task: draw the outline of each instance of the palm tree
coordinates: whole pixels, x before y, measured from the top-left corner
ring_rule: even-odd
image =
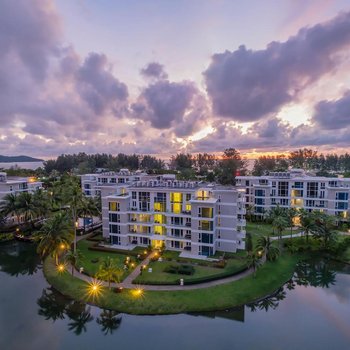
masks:
[[[309,235],[314,229],[315,227],[315,214],[309,212],[304,209],[301,209],[299,213],[301,228],[304,233],[306,236],[306,240],[308,243]]]
[[[101,214],[97,206],[97,203],[95,199],[90,197],[83,197],[83,198],[80,205],[78,209],[78,215],[83,217],[85,219],[86,217],[99,216]],[[84,233],[85,231],[85,221],[84,219]]]
[[[17,197],[18,205],[18,209],[20,213],[24,216],[25,222],[30,222],[33,227],[33,222],[34,220],[37,216],[37,210],[36,206],[34,202],[34,198],[32,194],[27,192],[21,192]]]
[[[95,277],[103,280],[108,281],[108,287],[110,288],[112,280],[114,282],[120,283],[119,282],[123,274],[123,270],[119,267],[116,264],[114,260],[109,257],[107,257],[107,258],[103,260]]]
[[[74,268],[77,264],[77,263],[83,259],[83,256],[79,250],[77,248],[76,252],[75,252],[71,250],[68,251],[65,256],[65,261],[69,263],[71,266],[71,272],[73,276],[74,274]]]
[[[262,250],[266,256],[267,260],[272,261],[276,260],[278,257],[280,253],[279,249],[273,245],[271,241],[269,236],[265,237],[266,236],[260,236],[257,241],[258,242],[257,249],[258,250]]]
[[[56,214],[50,218],[45,222],[41,228],[34,236],[35,240],[39,242],[37,249],[38,253],[43,257],[50,255],[55,259],[56,264],[58,264],[58,257],[62,250],[61,247],[62,244],[66,245],[70,245],[72,240],[72,236],[69,230],[69,226],[66,214],[60,212]]]
[[[260,255],[259,257],[258,254],[254,253],[250,253],[248,256],[247,260],[247,264],[248,268],[253,268],[253,276],[255,279],[257,269],[261,266],[262,262],[261,261]]]
[[[33,193],[33,198],[34,206],[36,209],[37,217],[42,218],[43,218],[47,216],[49,212],[49,199],[47,193],[40,189]]]
[[[334,217],[323,213],[320,213],[315,216],[315,230],[314,228],[313,234],[316,238],[320,239],[323,243],[323,247],[325,248],[329,248],[330,244],[334,242],[336,240],[338,233],[334,230],[335,226],[335,224]]]
[[[105,336],[109,333],[112,334],[115,330],[119,328],[120,325],[122,320],[122,316],[119,315],[118,312],[111,310],[103,310],[100,315],[100,317],[96,319],[97,324],[101,325],[101,329]]]
[[[77,225],[76,225],[78,217],[78,212],[82,205],[84,198],[84,196],[80,187],[74,178],[70,178],[64,183],[63,197],[65,202],[69,207],[71,213],[71,217],[73,225],[74,239],[74,252],[76,252],[77,246],[77,240],[76,236],[77,232]]]
[[[293,227],[294,223],[294,219],[297,215],[298,214],[298,210],[296,208],[292,207],[287,209],[285,214],[289,225],[290,226],[290,230],[291,238],[292,238]]]
[[[5,216],[16,216],[17,220],[17,223],[20,224],[20,214],[17,197],[15,193],[10,193],[6,195],[5,195],[3,199],[3,203],[1,207],[1,210]]]
[[[275,229],[276,229],[278,236],[281,242],[282,238],[282,232],[288,225],[288,223],[285,217],[286,216],[279,215],[281,216],[276,216],[273,220],[272,224]]]

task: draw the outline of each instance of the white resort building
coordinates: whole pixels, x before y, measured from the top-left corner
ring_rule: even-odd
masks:
[[[91,197],[100,196],[101,192],[101,187],[114,187],[117,185],[122,185],[131,184],[137,181],[150,180],[159,178],[159,175],[149,175],[139,170],[131,173],[128,169],[122,169],[118,172],[106,172],[90,174],[85,174],[81,176],[81,186],[83,191],[86,196]],[[175,174],[166,174],[161,177],[167,179],[175,179]]]
[[[101,191],[103,222],[103,236],[109,239],[112,245],[120,249],[132,249],[136,246],[149,246],[166,249],[180,251],[183,256],[212,256],[216,251],[231,252],[245,248],[245,219],[244,190],[192,181],[176,181],[173,175],[148,175],[142,174],[143,180],[135,180],[107,186],[98,186],[98,191]]]
[[[254,210],[255,215],[261,216],[268,212],[271,208],[277,205],[287,208],[292,207],[299,208],[303,208],[310,211],[319,210],[331,215],[335,215],[346,220],[348,216],[350,185],[350,178],[322,177],[310,176],[301,169],[293,169],[287,172],[273,172],[265,176],[236,176],[237,187],[245,189],[246,201],[246,207],[251,206]]]
[[[8,177],[5,172],[0,172],[0,203],[6,195],[11,193],[16,194],[23,192],[28,192],[32,193],[37,190],[42,188],[42,182],[37,181],[36,178],[30,177]]]

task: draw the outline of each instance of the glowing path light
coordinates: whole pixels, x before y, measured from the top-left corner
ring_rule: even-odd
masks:
[[[92,299],[97,298],[100,296],[101,296],[103,288],[102,283],[101,281],[95,279],[88,283],[87,290],[87,294],[88,296],[94,298]]]

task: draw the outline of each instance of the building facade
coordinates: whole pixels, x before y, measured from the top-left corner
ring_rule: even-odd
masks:
[[[149,175],[141,171],[131,172],[127,169],[122,169],[118,172],[106,172],[90,174],[85,174],[81,176],[81,185],[83,193],[88,197],[93,197],[101,195],[101,187],[114,187],[117,185],[122,185],[131,184],[137,181],[142,181],[146,179],[150,180],[151,179],[155,180],[160,178],[175,179],[175,175],[171,174],[161,175]]]
[[[4,198],[8,194],[17,194],[23,192],[28,192],[32,193],[37,190],[42,188],[42,182],[36,181],[35,178],[28,177],[24,178],[18,177],[8,177],[5,172],[0,172],[0,203]]]
[[[151,246],[155,248],[163,248],[182,252],[184,256],[213,255],[216,251],[233,252],[245,248],[245,218],[244,191],[230,187],[218,186],[187,181],[177,181],[164,175],[156,179],[150,178],[130,183],[117,185],[113,187],[101,186],[103,222],[103,236],[109,239],[111,243],[120,249],[130,249],[135,246]]]
[[[252,208],[254,215],[263,216],[272,208],[278,205],[285,208],[295,207],[296,208],[303,208],[309,211],[319,210],[331,215],[335,215],[346,220],[348,216],[350,193],[350,179],[346,178],[337,178],[319,177],[307,175],[302,169],[293,169],[288,172],[273,172],[266,176],[236,176],[237,188],[244,188],[246,199],[246,206]]]

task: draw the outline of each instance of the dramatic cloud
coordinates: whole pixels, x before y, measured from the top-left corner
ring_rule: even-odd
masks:
[[[77,75],[79,93],[82,99],[86,101],[96,114],[100,114],[104,112],[107,107],[118,101],[125,101],[128,96],[128,91],[126,85],[118,81],[113,75],[108,67],[107,56],[94,53],[90,53],[90,55],[85,59],[84,63],[80,68]]]
[[[183,81],[179,83],[166,81],[159,81],[146,87],[142,92],[137,103],[136,103],[131,106],[134,116],[145,121],[149,121],[154,128],[160,129],[164,129],[179,125],[179,124],[184,122],[188,113],[195,113],[196,106],[193,105],[193,100],[196,99],[199,94],[198,90],[192,82]],[[193,120],[193,116],[188,118]]]
[[[245,46],[240,46],[238,50],[232,52],[228,51],[213,55],[211,64],[204,73],[207,91],[212,100],[214,112],[222,116],[242,122],[255,121],[276,112],[285,104],[297,99],[299,92],[326,74],[335,69],[338,63],[339,53],[350,47],[350,13],[344,13],[339,15],[332,20],[309,28],[302,28],[297,35],[290,38],[284,43],[272,42],[263,50],[247,50]]]
[[[318,103],[315,107],[315,112],[313,116],[313,121],[318,125],[323,128],[328,129],[340,129],[350,126],[350,91],[347,91],[342,98],[334,101],[322,101]]]
[[[146,67],[141,70],[141,74],[145,77],[147,78],[160,79],[167,79],[168,77],[167,73],[164,70],[164,66],[159,63],[155,62],[150,62]]]

